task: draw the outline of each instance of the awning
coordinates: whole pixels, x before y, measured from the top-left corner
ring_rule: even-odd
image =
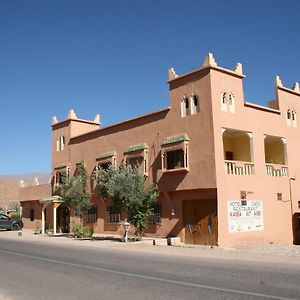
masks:
[[[189,141],[189,140],[186,134],[181,134],[183,135],[180,135],[169,137],[165,139],[162,145],[163,146],[171,144],[176,143],[187,141]]]
[[[53,168],[56,169],[54,170],[66,168],[68,165],[67,163],[61,163]]]
[[[95,158],[97,159],[95,160],[99,160],[108,158],[112,157],[116,155],[116,152],[114,151],[112,151],[110,152],[103,153]]]
[[[50,196],[42,199],[40,200],[39,201],[39,202],[44,204],[49,203],[47,204],[54,203],[60,203],[64,202],[61,196],[57,195],[53,195],[55,196]]]
[[[144,144],[139,144],[131,146],[123,153],[126,154],[127,154],[132,152],[144,150],[149,148],[148,147],[147,144],[143,143]]]

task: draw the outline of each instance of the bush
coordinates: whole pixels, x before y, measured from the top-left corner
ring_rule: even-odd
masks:
[[[74,237],[77,238],[88,238],[92,237],[93,233],[93,229],[88,226],[84,226],[83,224],[75,224],[73,225],[73,229]]]

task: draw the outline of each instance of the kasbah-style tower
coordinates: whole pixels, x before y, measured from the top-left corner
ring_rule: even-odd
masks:
[[[79,162],[84,161],[87,173],[91,174],[96,167],[104,167],[108,164],[140,164],[148,183],[157,183],[160,193],[154,216],[150,220],[146,236],[176,237],[182,242],[192,244],[207,244],[230,245],[245,243],[299,243],[300,188],[296,181],[300,179],[300,163],[298,159],[300,146],[300,135],[297,114],[300,109],[300,92],[298,82],[291,88],[284,87],[279,77],[275,77],[275,98],[265,106],[250,103],[244,99],[243,88],[243,69],[239,62],[233,70],[220,67],[211,53],[206,56],[202,67],[179,76],[172,67],[169,72],[170,107],[112,125],[100,129],[100,115],[92,121],[78,119],[74,111],[70,110],[67,120],[59,121],[53,116],[52,125],[52,184],[37,196],[33,196],[35,187],[26,187],[21,189],[20,196],[24,212],[24,222],[27,227],[34,227],[36,221],[41,221],[42,210],[47,214],[45,227],[54,222],[57,232],[70,230],[70,226],[62,223],[70,222],[66,215],[70,214],[56,208],[60,205],[50,198],[59,185],[62,172],[73,175]],[[123,229],[122,223],[127,216],[121,211],[113,211],[109,201],[93,195],[92,199],[93,205],[85,220],[93,228],[95,233],[120,234]],[[47,211],[43,210],[47,201]],[[33,208],[35,218],[31,218]]]

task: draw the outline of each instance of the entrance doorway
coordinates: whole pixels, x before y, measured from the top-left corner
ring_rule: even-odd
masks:
[[[217,205],[217,199],[202,199],[200,200],[184,200],[183,203],[184,232],[185,232],[185,243],[188,244],[217,245],[218,235]]]
[[[60,205],[57,209],[57,225],[58,231],[60,231],[62,233],[69,233],[70,231],[70,210],[68,207]]]
[[[293,243],[297,245],[300,245],[300,213],[295,213],[293,216],[293,230],[294,238]]]

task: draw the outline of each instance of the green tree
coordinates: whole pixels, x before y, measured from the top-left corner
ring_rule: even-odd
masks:
[[[87,185],[88,177],[84,166],[84,162],[80,162],[77,166],[76,173],[74,176],[64,176],[62,185],[60,189],[60,193],[63,198],[65,205],[74,209],[76,214],[81,217],[86,213],[91,206],[91,198],[90,194],[87,189]]]
[[[107,170],[101,169],[95,172],[94,176],[99,186],[100,195],[104,198],[112,200],[112,206],[116,208],[123,209],[128,215],[127,221],[136,227],[136,234],[141,238],[145,229],[148,227],[148,220],[153,214],[154,206],[159,194],[155,185],[147,186],[145,184],[145,178],[139,166],[122,165],[118,167],[111,165]]]

